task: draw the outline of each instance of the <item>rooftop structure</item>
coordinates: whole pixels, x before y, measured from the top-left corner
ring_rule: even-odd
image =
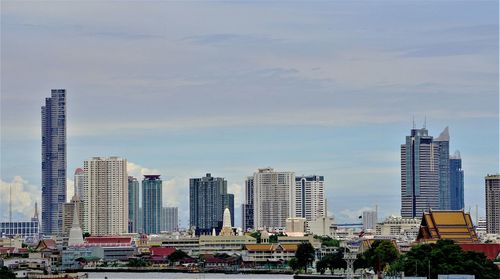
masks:
[[[441,239],[447,239],[452,240],[458,243],[478,243],[478,238],[475,232],[473,223],[470,214],[466,213],[462,210],[458,211],[435,211],[431,210],[428,212],[424,212],[417,239],[418,242],[434,242]]]

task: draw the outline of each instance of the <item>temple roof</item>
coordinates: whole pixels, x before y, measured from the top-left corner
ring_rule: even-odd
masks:
[[[434,242],[441,239],[449,239],[459,243],[478,243],[478,238],[475,232],[472,220],[470,214],[466,213],[462,210],[456,211],[448,210],[450,211],[435,211],[431,210],[428,212],[424,212],[422,218],[418,236],[417,237],[417,242]]]

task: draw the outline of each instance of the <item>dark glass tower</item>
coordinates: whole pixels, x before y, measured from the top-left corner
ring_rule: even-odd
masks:
[[[210,233],[213,228],[219,230],[222,226],[223,218],[223,214],[226,204],[226,200],[229,201],[227,194],[227,182],[224,178],[218,177],[212,177],[210,173],[207,173],[205,177],[199,178],[194,178],[190,179],[190,226],[196,227],[197,231],[203,233]]]
[[[248,176],[245,182],[245,202],[242,206],[242,223],[243,231],[247,231],[253,229],[254,227],[254,220],[253,218],[254,214],[253,210],[254,206],[254,177],[252,176]]]
[[[162,180],[160,179],[160,175],[144,175],[144,178],[142,182],[142,197],[143,219],[143,232],[147,234],[156,234],[160,233],[161,229],[160,222],[161,224],[162,208]]]
[[[434,143],[438,146],[439,166],[438,164],[439,178],[439,209],[443,210],[447,210],[451,209],[450,198],[451,194],[450,183],[450,178],[449,145],[450,140],[448,128],[447,126],[443,131],[438,137],[434,139]]]
[[[139,232],[138,228],[139,222],[139,218],[142,218],[142,216],[139,216],[139,182],[135,177],[129,176],[128,179],[128,233],[135,233]]]
[[[46,235],[56,234],[61,233],[63,216],[62,215],[62,206],[66,199],[66,96],[66,89],[51,89],[51,98],[46,98],[45,105],[41,107],[42,137],[42,215],[42,233]]]
[[[454,155],[450,157],[449,163],[450,169],[450,210],[459,210],[464,209],[465,205],[464,204],[464,172],[462,168],[462,162],[460,154],[457,150]]]

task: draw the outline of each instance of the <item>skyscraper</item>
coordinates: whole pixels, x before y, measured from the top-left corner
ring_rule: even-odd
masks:
[[[254,229],[267,228],[286,228],[286,219],[294,215],[292,211],[293,191],[295,187],[295,176],[293,172],[276,172],[271,168],[263,168],[254,173]]]
[[[403,218],[412,218],[421,216],[424,211],[433,208],[439,208],[439,149],[438,145],[433,143],[433,139],[425,128],[419,129],[411,129],[411,135],[406,137],[406,143],[401,145],[401,214]]]
[[[164,207],[163,206],[162,211],[161,231],[165,231],[172,232],[178,231],[178,207]]]
[[[225,208],[223,209],[227,208],[231,211],[229,212],[234,212],[234,194],[227,194],[226,197],[226,201]],[[229,225],[234,226],[234,214],[230,214],[230,218],[231,224]]]
[[[362,214],[363,229],[371,229],[373,230],[377,224],[377,211],[373,210],[369,210],[367,211],[363,211]]]
[[[464,172],[462,168],[462,162],[459,151],[456,151],[454,155],[450,156],[449,164],[450,166],[450,210],[459,210],[464,209],[465,205],[464,204]]]
[[[438,146],[438,153],[439,161],[438,165],[439,185],[439,209],[443,210],[447,210],[451,209],[450,200],[450,194],[451,196],[450,187],[450,173],[449,166],[450,168],[449,157],[449,142],[450,140],[448,128],[447,126],[440,135],[432,141]]]
[[[51,89],[51,98],[46,98],[45,105],[41,107],[42,137],[42,168],[42,230],[43,234],[48,235],[60,233],[62,228],[62,206],[66,201],[66,93],[65,89]]]
[[[207,173],[205,177],[199,178],[190,178],[190,226],[194,226],[199,230],[203,230],[211,232],[212,228],[220,229],[222,226],[224,209],[226,204],[227,186],[227,182],[224,178],[218,177],[212,177],[210,173]]]
[[[139,224],[139,218],[142,218],[142,216],[139,216],[139,184],[138,180],[134,177],[128,175],[128,233],[135,233],[139,232],[138,228]]]
[[[117,157],[94,157],[84,162],[84,168],[85,178],[84,183],[85,189],[88,189],[85,202],[85,210],[88,210],[88,219],[86,220],[88,232],[93,235],[115,235],[128,232],[128,189],[127,160]]]
[[[254,200],[254,178],[253,176],[249,176],[245,181],[245,201],[242,205],[242,223],[243,231],[247,231],[254,228],[253,212]]]
[[[78,168],[75,170],[74,177],[74,190],[75,188],[74,194],[78,195],[78,196],[82,202],[85,200],[85,196],[84,181],[85,177],[84,172],[82,168]]]
[[[485,178],[485,191],[486,213],[487,233],[492,234],[500,234],[500,173],[495,175],[487,175]]]
[[[144,175],[144,178],[142,182],[142,191],[143,225],[143,232],[147,234],[158,234],[161,230],[160,226],[162,211],[162,180],[160,179],[160,175]]]
[[[313,175],[311,176],[300,176],[295,178],[295,182],[293,202],[292,204],[294,215],[293,217],[299,217],[306,218],[307,221],[313,221],[320,217],[324,217],[325,213],[324,181],[324,176]]]

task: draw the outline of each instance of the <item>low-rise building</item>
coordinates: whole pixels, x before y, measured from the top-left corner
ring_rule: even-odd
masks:
[[[244,262],[249,262],[257,264],[260,264],[279,261],[285,263],[294,257],[298,247],[298,244],[246,244],[242,252],[242,258]]]
[[[381,223],[378,223],[375,227],[375,234],[381,236],[397,236],[405,234],[407,231],[411,231],[420,228],[421,218],[405,218],[397,216],[391,216],[387,218]]]
[[[202,254],[228,253],[229,254],[236,253],[240,253],[244,245],[249,244],[256,244],[257,240],[255,238],[246,235],[240,236],[228,235],[230,236],[216,236],[202,235],[199,239],[199,253]]]

